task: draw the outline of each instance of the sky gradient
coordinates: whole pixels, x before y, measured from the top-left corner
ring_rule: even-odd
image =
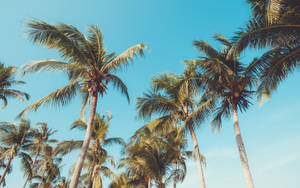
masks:
[[[113,116],[109,136],[123,138],[127,141],[137,128],[141,127],[145,122],[136,119],[135,99],[148,89],[150,80],[153,75],[164,72],[170,72],[181,73],[184,67],[182,60],[193,59],[200,55],[192,45],[193,40],[204,40],[216,47],[221,48],[212,38],[215,33],[220,33],[229,39],[241,27],[245,25],[250,17],[250,10],[244,0],[239,1],[233,0],[226,1],[214,0],[151,0],[53,0],[49,1],[33,0],[12,0],[2,2],[0,10],[0,21],[2,26],[0,32],[0,61],[8,65],[21,66],[29,62],[42,59],[60,59],[56,51],[34,44],[27,39],[25,22],[33,18],[40,19],[50,24],[61,23],[70,24],[78,27],[84,34],[88,25],[94,24],[101,28],[104,35],[104,43],[108,51],[120,53],[133,45],[144,42],[149,48],[144,58],[137,58],[133,64],[118,74],[127,85],[131,99],[130,104],[117,92],[110,88],[108,94],[99,100],[98,112],[103,113],[110,111]],[[299,134],[300,128],[298,118],[300,111],[299,88],[300,73],[297,69],[278,89],[267,103],[259,107],[254,97],[253,104],[247,112],[239,115],[242,136],[244,140],[255,185],[259,188],[295,188],[299,187],[300,152],[298,148],[300,141]],[[201,128],[197,130],[197,137],[201,153],[207,158],[207,165],[204,169],[208,188],[215,188],[224,187],[237,188],[246,187],[233,132],[233,124],[231,119],[224,121],[223,127],[220,133],[213,133],[209,126],[209,122],[204,123]],[[27,81],[27,84],[19,88],[31,94],[31,99],[22,103],[16,100],[9,100],[8,106],[1,112],[0,121],[15,121],[16,115],[33,102],[67,83],[67,79],[63,74],[42,72],[17,78]],[[70,131],[70,124],[78,117],[80,109],[80,97],[73,100],[70,104],[62,108],[53,107],[41,108],[38,112],[28,113],[27,118],[31,119],[33,125],[38,121],[48,122],[49,127],[58,130],[55,137],[61,140],[84,138],[84,132]],[[195,161],[188,161],[188,173],[184,182],[178,185],[179,188],[195,188],[199,187],[197,168]],[[7,176],[7,188],[13,188],[20,187],[24,181],[20,166],[16,163],[12,173]],[[68,170],[77,157],[78,151],[66,156],[62,172],[67,176]],[[247,50],[242,56],[242,62],[248,63],[262,52]],[[111,151],[117,154],[119,148],[113,147]],[[189,149],[192,149],[192,143],[189,136]],[[110,180],[105,180],[105,188]]]

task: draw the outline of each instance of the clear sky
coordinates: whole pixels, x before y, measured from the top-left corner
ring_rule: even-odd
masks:
[[[60,59],[56,52],[31,43],[24,33],[25,28],[24,23],[32,18],[37,18],[52,24],[60,22],[74,25],[84,32],[88,25],[95,24],[100,27],[105,37],[104,41],[107,49],[119,53],[136,44],[143,42],[147,44],[149,48],[144,58],[139,58],[123,72],[119,74],[128,87],[132,102],[128,105],[125,98],[110,88],[109,94],[99,100],[98,112],[103,113],[109,110],[113,116],[109,136],[118,136],[127,140],[144,122],[136,119],[135,99],[148,89],[150,78],[157,73],[168,72],[180,73],[183,69],[182,61],[186,59],[193,59],[200,55],[192,46],[192,40],[204,40],[217,47],[221,47],[213,41],[212,36],[216,33],[220,33],[229,39],[237,29],[245,24],[251,15],[245,0],[230,0],[226,1],[216,0],[105,0],[54,0],[48,1],[34,0],[2,1],[0,9],[0,61],[10,65],[20,66],[35,60],[50,58]],[[260,108],[253,99],[253,104],[247,112],[240,115],[240,125],[256,187],[261,188],[280,188],[285,187],[294,188],[299,187],[300,152],[299,147],[300,140],[299,135],[300,128],[298,119],[300,102],[299,97],[300,89],[299,85],[300,75],[298,70],[281,84],[277,92],[272,96],[271,100]],[[231,188],[237,188],[246,187],[234,138],[232,120],[228,119],[219,134],[213,134],[207,121],[197,132],[198,139],[201,153],[207,158],[207,165],[205,171],[207,187],[212,188],[226,187]],[[19,88],[30,93],[31,99],[23,103],[16,101],[10,100],[8,107],[1,111],[0,121],[14,121],[17,114],[28,105],[57,88],[63,86],[67,81],[66,77],[60,73],[43,73],[19,77],[28,83]],[[63,108],[42,108],[37,112],[29,113],[27,117],[31,119],[33,124],[40,121],[48,122],[50,127],[58,130],[56,137],[63,140],[84,138],[84,132],[69,131],[70,123],[77,118],[80,110],[80,98],[76,98],[71,104]],[[188,173],[186,179],[178,188],[199,188],[199,183],[196,163],[188,160]],[[14,162],[13,172],[7,176],[7,188],[13,188],[20,187],[24,181],[23,174],[20,170],[20,166]],[[74,152],[65,158],[62,172],[67,176],[68,169],[76,159],[78,153]],[[244,63],[250,62],[252,58],[260,54],[255,51],[248,51],[242,55]],[[117,153],[118,149],[112,148],[113,154]],[[193,143],[189,140],[190,150]],[[110,181],[106,179],[105,186]]]

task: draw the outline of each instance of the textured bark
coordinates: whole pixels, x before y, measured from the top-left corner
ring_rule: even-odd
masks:
[[[94,173],[94,169],[96,162],[96,151],[97,153],[96,148],[96,141],[94,145],[93,149],[94,147],[93,155],[93,159],[92,164],[90,169],[89,180],[87,188],[92,188],[92,184],[93,186],[92,182],[92,178]]]
[[[0,186],[2,184],[4,180],[9,168],[12,161],[14,157],[14,156],[12,153],[8,160],[8,162],[6,166],[3,174],[0,179]]]
[[[188,125],[189,130],[192,137],[193,145],[194,145],[194,149],[196,153],[197,163],[198,167],[198,171],[200,179],[200,184],[201,186],[199,187],[203,188],[206,188],[204,177],[203,169],[202,167],[200,154],[198,144],[194,130],[192,126],[193,125]]]
[[[178,165],[177,159],[174,165],[174,172],[175,170],[174,175],[174,182],[173,187],[176,188],[177,180],[177,176],[176,178],[177,174],[177,163]]]
[[[97,103],[97,94],[95,93],[94,92],[91,96],[92,101],[91,104],[90,110],[89,119],[86,132],[85,137],[83,144],[82,149],[78,157],[78,160],[76,164],[75,168],[70,185],[70,188],[77,188],[78,183],[80,175],[83,165],[87,152],[90,142],[92,135],[93,128],[93,124],[95,116]]]
[[[240,156],[240,158],[244,174],[248,187],[249,188],[254,188],[254,185],[250,170],[247,157],[246,152],[243,141],[241,135],[238,119],[237,106],[235,105],[232,106],[233,113],[234,131],[235,136]]]
[[[38,151],[35,157],[31,168],[33,169],[35,164],[37,160],[37,158],[39,155],[40,151]],[[25,188],[30,178],[30,175],[28,175],[23,186],[23,188]]]

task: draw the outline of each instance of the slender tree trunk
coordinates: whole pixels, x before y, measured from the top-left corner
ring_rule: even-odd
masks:
[[[45,179],[44,181],[45,177],[46,170],[44,170],[42,176],[42,181],[39,183],[38,188],[40,188],[42,185],[45,180],[45,184],[46,183]]]
[[[0,186],[2,184],[4,180],[9,168],[12,161],[14,157],[14,156],[12,153],[8,160],[8,162],[6,166],[3,174],[0,179]]]
[[[173,187],[176,188],[177,180],[177,167],[178,163],[176,158],[176,161],[174,165],[174,172],[175,170],[174,175],[174,182]]]
[[[148,181],[148,188],[151,188],[151,178],[149,176]]]
[[[93,183],[92,188],[102,188],[103,187],[102,183],[102,179],[103,178],[99,177],[99,182],[96,181],[97,177],[95,174],[93,178]],[[97,175],[100,176],[100,173]]]
[[[250,170],[248,163],[248,161],[245,148],[244,145],[241,135],[238,119],[237,106],[235,105],[232,106],[233,113],[234,131],[236,141],[240,155],[240,158],[244,174],[246,181],[248,185],[248,188],[254,188],[254,185]]]
[[[32,164],[32,167],[31,168],[33,169],[35,164],[37,160],[37,158],[39,155],[40,151],[38,151],[36,155]],[[23,188],[25,188],[30,178],[30,175],[28,175],[25,182],[23,186]]]
[[[95,116],[97,103],[97,93],[93,93],[91,96],[92,100],[89,117],[87,128],[84,141],[83,144],[82,149],[78,157],[78,160],[76,164],[75,168],[70,185],[70,188],[77,188],[78,183],[80,175],[83,165],[86,155],[90,142],[93,130],[93,124]]]
[[[162,181],[161,179],[158,186],[160,188],[165,188],[165,186],[163,182]]]
[[[93,157],[92,164],[90,170],[89,179],[87,188],[92,188],[92,179],[95,165],[96,161],[96,150],[95,152],[96,148],[96,141],[94,145]]]
[[[194,130],[191,124],[188,125],[188,126],[190,133],[191,134],[194,147],[194,149],[196,153],[197,162],[199,175],[200,179],[200,185],[201,185],[200,187],[202,188],[206,188],[204,177],[203,169],[202,167],[200,154],[198,144]]]

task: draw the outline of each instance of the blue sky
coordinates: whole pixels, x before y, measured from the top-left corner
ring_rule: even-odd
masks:
[[[229,38],[237,29],[245,24],[250,16],[249,8],[245,1],[195,0],[101,0],[55,0],[49,1],[31,0],[23,1],[11,0],[3,2],[0,11],[1,28],[0,33],[0,61],[10,65],[21,66],[31,61],[48,58],[59,59],[57,52],[38,45],[34,45],[26,38],[24,23],[33,18],[37,18],[52,24],[61,22],[74,25],[84,32],[88,25],[95,24],[99,26],[103,32],[105,45],[108,50],[119,53],[136,44],[144,42],[149,48],[144,58],[139,58],[124,71],[118,74],[128,86],[131,99],[131,104],[127,103],[125,98],[111,88],[109,94],[100,99],[97,112],[104,113],[109,110],[113,116],[109,136],[117,136],[127,139],[145,122],[136,119],[135,99],[148,89],[150,79],[153,75],[164,72],[173,72],[180,73],[183,69],[183,59],[193,59],[200,55],[192,46],[192,40],[205,40],[214,46],[222,47],[213,41],[212,36],[216,33],[220,33]],[[281,84],[278,90],[266,104],[260,108],[253,99],[253,104],[247,112],[240,115],[240,125],[256,187],[266,187],[279,188],[283,187],[296,188],[299,183],[300,153],[298,148],[300,141],[298,134],[300,130],[298,119],[300,103],[298,99],[300,90],[299,85],[300,75],[297,69],[294,74]],[[224,121],[223,129],[216,135],[210,130],[208,122],[203,124],[197,133],[201,153],[207,157],[207,165],[205,169],[207,187],[213,188],[224,187],[237,188],[246,187],[234,138],[232,120]],[[14,121],[15,116],[28,105],[57,88],[64,86],[67,81],[65,76],[60,73],[42,73],[19,77],[28,83],[19,88],[30,93],[32,99],[22,103],[18,101],[10,100],[8,107],[1,111],[0,121]],[[63,108],[50,107],[41,109],[37,112],[29,113],[27,117],[31,119],[33,123],[41,121],[47,122],[51,128],[58,130],[56,137],[60,139],[76,139],[83,138],[83,132],[70,131],[69,127],[72,121],[76,119],[80,110],[80,98],[75,98],[71,104]],[[188,173],[184,182],[177,187],[183,188],[187,187],[194,188],[199,187],[197,168],[194,161],[188,161]],[[15,164],[13,173],[7,176],[7,188],[20,187],[23,183],[23,175],[18,164]],[[64,163],[63,173],[67,174],[68,169],[76,159],[78,152],[68,155]],[[261,54],[257,51],[249,50],[241,56],[245,63],[250,62],[252,58]],[[111,148],[115,155],[118,148]],[[192,144],[189,140],[190,150]]]

